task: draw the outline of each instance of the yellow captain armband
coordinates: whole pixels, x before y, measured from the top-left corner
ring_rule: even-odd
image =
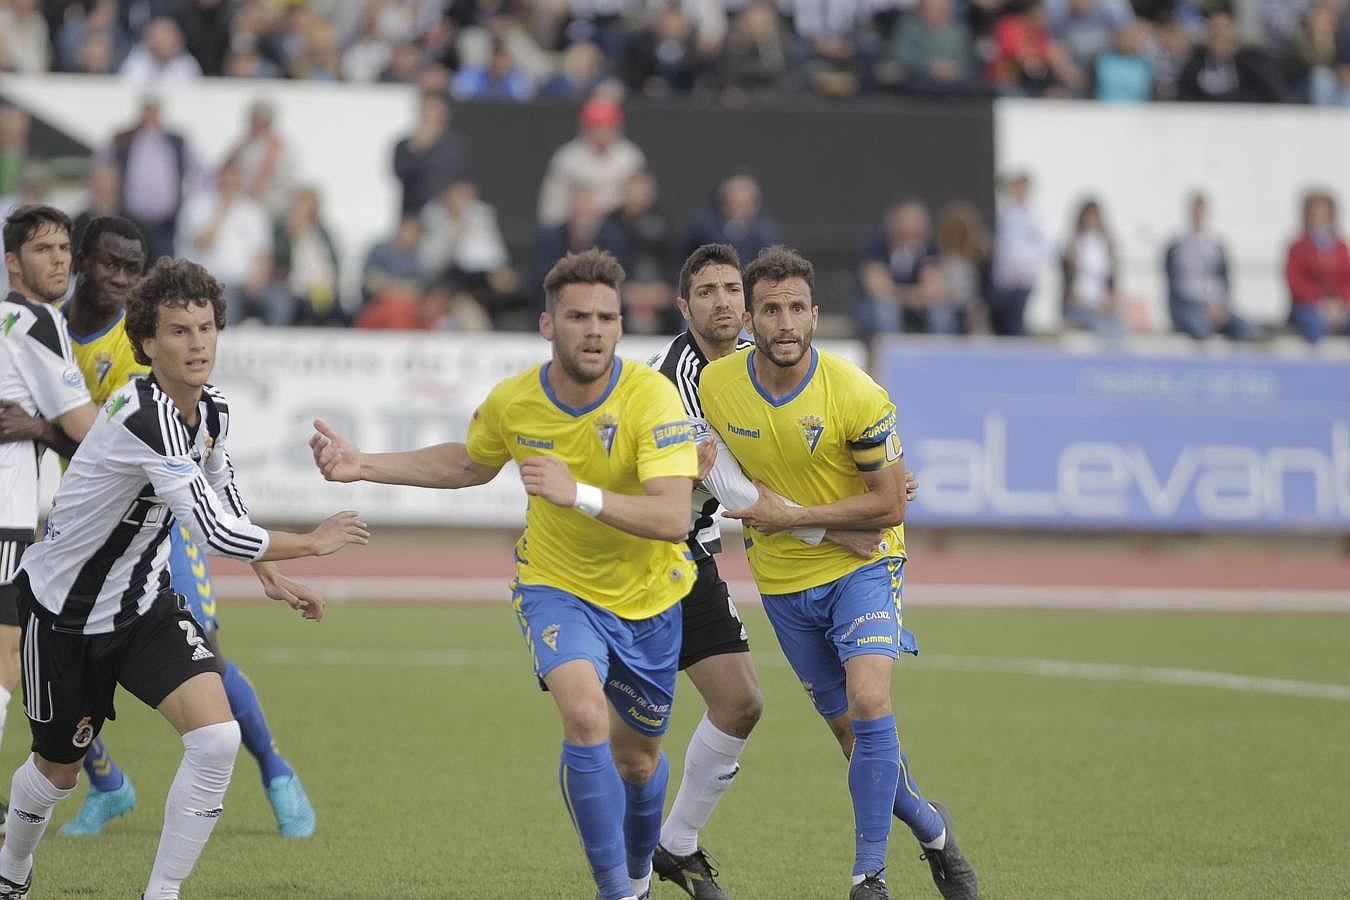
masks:
[[[879,470],[898,461],[904,455],[898,436],[894,431],[889,431],[877,442],[852,442],[850,447],[855,464],[859,471],[866,472]]]

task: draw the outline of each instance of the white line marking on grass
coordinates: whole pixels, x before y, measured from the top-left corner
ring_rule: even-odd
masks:
[[[924,653],[915,665],[936,669],[982,673],[1015,674],[1053,678],[1166,685],[1218,689],[1238,692],[1350,702],[1350,685],[1322,683],[1212,671],[1030,658],[962,656]],[[527,669],[529,660],[519,651],[470,649],[406,649],[258,648],[253,651],[263,663],[285,665],[461,667],[475,665],[517,665]],[[787,665],[782,656],[761,654],[755,658],[760,667],[779,668]]]

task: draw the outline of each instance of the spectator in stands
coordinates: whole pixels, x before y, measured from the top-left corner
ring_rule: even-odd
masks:
[[[258,99],[249,108],[246,130],[226,154],[225,163],[237,165],[248,196],[263,204],[272,216],[282,215],[288,208],[297,166],[288,142],[275,127],[275,110],[269,102]]]
[[[290,58],[288,72],[293,79],[321,82],[335,82],[341,79],[341,51],[337,29],[330,23],[318,19],[306,22],[303,29],[298,32],[297,52]]]
[[[558,260],[570,252],[580,252],[595,246],[617,257],[623,253],[622,236],[617,226],[608,217],[596,191],[583,187],[574,190],[570,198],[567,217],[563,223],[552,227],[544,226],[539,229],[536,241],[535,277],[533,282],[538,288],[538,296],[541,300],[544,276]]]
[[[1167,247],[1165,261],[1169,306],[1172,322],[1176,330],[1197,340],[1205,340],[1217,333],[1225,334],[1234,340],[1247,341],[1257,337],[1255,327],[1234,312],[1226,251],[1222,242],[1208,226],[1209,204],[1204,193],[1196,193],[1189,199],[1189,228]]]
[[[294,313],[289,303],[282,302],[283,294],[268,291],[273,256],[273,227],[264,207],[245,193],[241,175],[236,164],[220,168],[215,191],[196,192],[184,206],[177,243],[180,255],[203,266],[224,285],[228,303],[228,320],[232,325],[248,317],[260,317],[267,325],[288,325]]]
[[[888,211],[883,225],[864,250],[859,272],[863,295],[853,308],[856,333],[863,340],[878,334],[908,331],[915,332],[949,334],[960,330],[959,309],[951,302],[937,250],[932,244],[929,212],[922,201],[910,197]]]
[[[1275,102],[1279,97],[1266,56],[1259,48],[1242,46],[1237,26],[1231,11],[1222,4],[1210,10],[1207,16],[1207,33],[1204,42],[1196,46],[1178,79],[1178,99],[1186,101],[1229,102]]]
[[[119,74],[130,81],[143,85],[163,85],[194,80],[202,75],[201,65],[186,49],[182,30],[175,20],[165,15],[150,20],[146,25],[140,42],[134,46],[119,68]]]
[[[100,161],[109,161],[117,167],[122,190],[122,213],[138,223],[148,242],[147,260],[155,260],[162,256],[174,256],[177,222],[186,184],[201,172],[196,160],[183,136],[162,128],[160,101],[152,95],[143,102],[141,118],[133,127],[116,135],[100,156]]]
[[[450,277],[474,290],[492,292],[491,284],[511,281],[502,271],[509,271],[510,261],[494,208],[480,199],[475,185],[467,180],[454,180],[443,189],[436,202],[429,203],[422,212],[423,234],[418,253],[420,270],[425,281]]]
[[[82,236],[89,223],[95,218],[121,215],[120,200],[121,187],[119,173],[116,166],[108,162],[95,161],[90,169],[87,186],[87,198],[85,208],[74,218],[71,239],[72,247],[79,247]]]
[[[678,3],[660,3],[652,7],[648,26],[638,30],[629,36],[621,70],[624,81],[631,91],[653,97],[692,93],[710,68],[711,58],[698,43],[693,22]]]
[[[645,171],[631,177],[625,184],[622,205],[610,215],[610,220],[620,234],[622,251],[618,258],[627,273],[622,296],[626,329],[636,333],[672,333],[679,324],[680,315],[674,305],[672,227],[668,218],[657,204],[658,188],[655,176]]]
[[[270,300],[271,305],[291,311],[287,324],[314,325],[347,325],[348,317],[340,301],[339,278],[340,272],[339,257],[331,234],[322,222],[319,193],[313,187],[302,187],[294,193],[284,217],[277,221],[273,232],[272,284],[270,289],[279,293]]]
[[[1321,106],[1344,105],[1350,104],[1350,91],[1342,82],[1337,71],[1343,49],[1339,23],[1340,5],[1329,0],[1319,0],[1309,7],[1302,19],[1298,30],[1289,43],[1284,55],[1284,74],[1288,95]]]
[[[385,292],[412,295],[417,293],[421,278],[421,269],[419,254],[424,231],[420,215],[405,214],[401,219],[397,230],[394,236],[373,246],[368,253],[362,271],[362,301],[363,305]]]
[[[725,243],[733,246],[742,260],[752,261],[764,248],[782,242],[781,232],[776,222],[764,212],[762,193],[759,183],[752,175],[742,173],[728,177],[717,187],[713,202],[698,215],[692,226],[685,245],[686,256],[699,246],[708,243]]]
[[[493,40],[489,61],[483,66],[465,66],[456,73],[451,82],[451,93],[458,101],[496,101],[525,102],[533,97],[535,90],[533,82],[527,73],[517,65],[510,47],[503,41]]]
[[[1098,201],[1090,198],[1081,205],[1075,220],[1074,232],[1066,244],[1063,256],[1063,311],[1065,320],[1070,326],[1094,332],[1103,338],[1118,340],[1125,336],[1125,324],[1121,314],[1122,304],[1117,282],[1117,257],[1112,239],[1107,231]]]
[[[224,74],[225,59],[230,46],[231,19],[236,15],[236,5],[230,0],[190,0],[179,3],[176,17],[183,30],[187,50],[199,62],[203,75],[218,76]]]
[[[424,292],[404,293],[387,290],[362,309],[355,320],[355,326],[363,329],[404,330],[486,331],[490,326],[488,318],[476,301],[449,281],[438,281]]]
[[[540,89],[541,97],[579,101],[589,96],[606,76],[606,62],[600,48],[592,42],[586,41],[569,45],[562,53],[557,69],[549,76]]]
[[[57,31],[55,43],[57,64],[61,70],[83,72],[94,74],[107,74],[114,70],[114,63],[129,49],[126,37],[118,25],[118,0],[94,0],[86,4],[71,4],[67,6]],[[86,42],[101,45],[97,51],[92,51],[91,55],[102,53],[106,61],[99,67],[87,67],[82,63]]]
[[[1190,33],[1177,16],[1168,14],[1154,29],[1152,39],[1144,48],[1145,54],[1151,64],[1154,75],[1154,99],[1167,101],[1178,100],[1180,74],[1188,63],[1193,49]]]
[[[116,49],[113,38],[107,31],[90,31],[84,35],[76,50],[74,65],[74,71],[83,74],[104,75],[111,74],[115,68]]]
[[[1330,193],[1315,189],[1305,195],[1303,203],[1303,233],[1288,248],[1285,273],[1291,298],[1290,323],[1307,342],[1315,343],[1328,334],[1350,334],[1350,250],[1338,229],[1336,201]]]
[[[861,89],[862,62],[855,36],[856,30],[865,11],[862,3],[852,2],[833,3],[796,0],[787,4],[797,37],[804,49],[803,67],[806,85],[814,92],[828,97],[841,98],[855,96]]]
[[[407,40],[393,45],[388,63],[379,74],[378,81],[382,83],[409,84],[414,83],[424,64],[425,55],[418,45]]]
[[[1025,173],[1015,173],[1006,178],[1000,193],[996,224],[990,299],[990,326],[995,335],[1020,336],[1027,334],[1024,316],[1027,303],[1050,256],[1050,246],[1038,213],[1031,202],[1031,177]]]
[[[390,42],[380,31],[381,14],[384,8],[381,3],[366,3],[360,5],[352,4],[347,7],[359,16],[353,33],[345,42],[341,55],[340,70],[344,80],[355,82],[374,82],[391,60],[392,48]]]
[[[0,42],[4,45],[8,71],[32,74],[44,73],[50,70],[50,44],[48,23],[39,9],[38,0],[12,0],[0,9]]]
[[[991,237],[978,209],[969,202],[959,201],[947,205],[939,215],[937,229],[937,250],[948,302],[958,314],[960,330],[966,333],[984,329],[991,271],[992,251]]]
[[[794,78],[794,58],[792,48],[777,11],[768,0],[751,0],[734,20],[717,65],[717,80],[724,100],[732,103],[754,98],[779,96],[790,88]]]
[[[1086,84],[1083,72],[1050,34],[1040,0],[1013,0],[1004,6],[1006,13],[997,20],[993,32],[993,51],[988,63],[986,76],[988,83],[1002,94],[1016,96],[1064,96],[1080,89]]]
[[[416,214],[453,179],[466,177],[468,173],[468,150],[462,138],[451,129],[451,102],[444,94],[423,93],[419,103],[417,123],[413,134],[399,141],[394,152],[394,172],[402,186],[401,210],[404,215]]]
[[[21,176],[29,161],[29,140],[31,125],[30,117],[22,108],[11,105],[0,107],[0,196],[6,196],[16,191]]]
[[[898,67],[898,83],[910,91],[929,93],[964,93],[977,88],[971,39],[965,26],[955,15],[953,0],[919,0],[917,10],[903,19],[896,30],[890,48],[890,61]]]
[[[1134,15],[1128,3],[1122,5],[1103,0],[1065,0],[1059,4],[1047,4],[1047,18],[1051,33],[1075,64],[1085,72],[1091,72],[1099,55],[1112,48],[1117,30],[1133,20]]]
[[[1097,56],[1093,70],[1095,87],[1093,92],[1097,99],[1108,102],[1137,103],[1147,101],[1153,97],[1155,81],[1153,64],[1144,54],[1143,44],[1146,25],[1139,21],[1130,21],[1120,26],[1115,33],[1113,48]]]
[[[574,193],[583,189],[590,192],[602,216],[620,206],[623,184],[634,174],[646,168],[646,159],[641,150],[623,134],[623,114],[618,102],[610,98],[596,96],[581,107],[578,136],[559,147],[550,158],[539,196],[538,220],[541,227],[547,228],[561,225],[568,217]],[[552,262],[539,273],[546,273]]]
[[[233,78],[245,78],[252,79],[275,78],[280,76],[281,71],[275,63],[262,56],[254,39],[250,36],[243,36],[234,40],[231,48],[224,62],[225,76]]]

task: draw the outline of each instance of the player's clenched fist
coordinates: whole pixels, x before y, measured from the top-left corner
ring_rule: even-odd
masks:
[[[544,455],[538,455],[526,459],[520,463],[520,471],[527,493],[532,496],[539,496],[558,506],[565,507],[572,507],[576,501],[577,483],[565,463],[555,457]]]
[[[316,466],[327,480],[338,482],[352,482],[361,479],[361,454],[358,448],[350,441],[336,432],[322,420],[316,419],[313,424],[316,431],[309,442]]]

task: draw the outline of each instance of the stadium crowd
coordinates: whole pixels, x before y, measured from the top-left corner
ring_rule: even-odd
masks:
[[[138,221],[150,240],[151,258],[174,253],[201,261],[228,286],[232,317],[277,325],[299,324],[469,331],[532,326],[542,275],[562,253],[598,246],[615,253],[630,274],[623,297],[628,331],[667,334],[678,327],[673,284],[678,261],[701,242],[730,242],[746,261],[779,240],[789,242],[752,172],[738,172],[711,186],[709,206],[690,223],[672,222],[641,148],[624,134],[623,98],[636,95],[703,94],[730,103],[793,90],[844,96],[889,89],[1131,99],[1145,98],[1333,101],[1350,97],[1350,21],[1342,4],[1301,0],[1230,5],[1112,0],[780,2],[644,4],[623,0],[523,4],[490,0],[270,3],[226,0],[87,0],[65,3],[0,0],[0,58],[9,69],[120,73],[147,92],[141,115],[98,148],[90,164],[78,225],[93,216],[120,212]],[[896,332],[1025,334],[1025,306],[1049,262],[1060,267],[1064,325],[1114,339],[1161,328],[1116,277],[1122,250],[1100,201],[1045,217],[1036,209],[1032,176],[1011,172],[1003,179],[995,222],[966,202],[931,210],[919,197],[897,201],[860,251],[849,319],[857,337]],[[293,143],[267,102],[256,102],[236,140],[211,159],[163,123],[155,89],[175,80],[217,75],[411,82],[422,90],[415,124],[392,151],[392,169],[401,186],[400,221],[359,260],[343,259]],[[479,196],[469,141],[453,125],[456,103],[535,97],[581,101],[576,137],[556,148],[540,186],[533,260],[510,252],[490,197]],[[1235,313],[1223,240],[1208,224],[1209,197],[1176,198],[1187,209],[1164,259],[1171,329],[1198,338],[1258,339],[1267,332]],[[1303,229],[1287,247],[1288,325],[1311,343],[1350,325],[1350,252],[1336,224],[1336,198],[1315,190],[1304,199]],[[0,206],[47,199],[51,173],[28,155],[29,121],[25,111],[0,108]],[[342,276],[356,267],[361,274],[356,292]],[[1238,47],[1238,34],[1252,31],[1260,38]]]

